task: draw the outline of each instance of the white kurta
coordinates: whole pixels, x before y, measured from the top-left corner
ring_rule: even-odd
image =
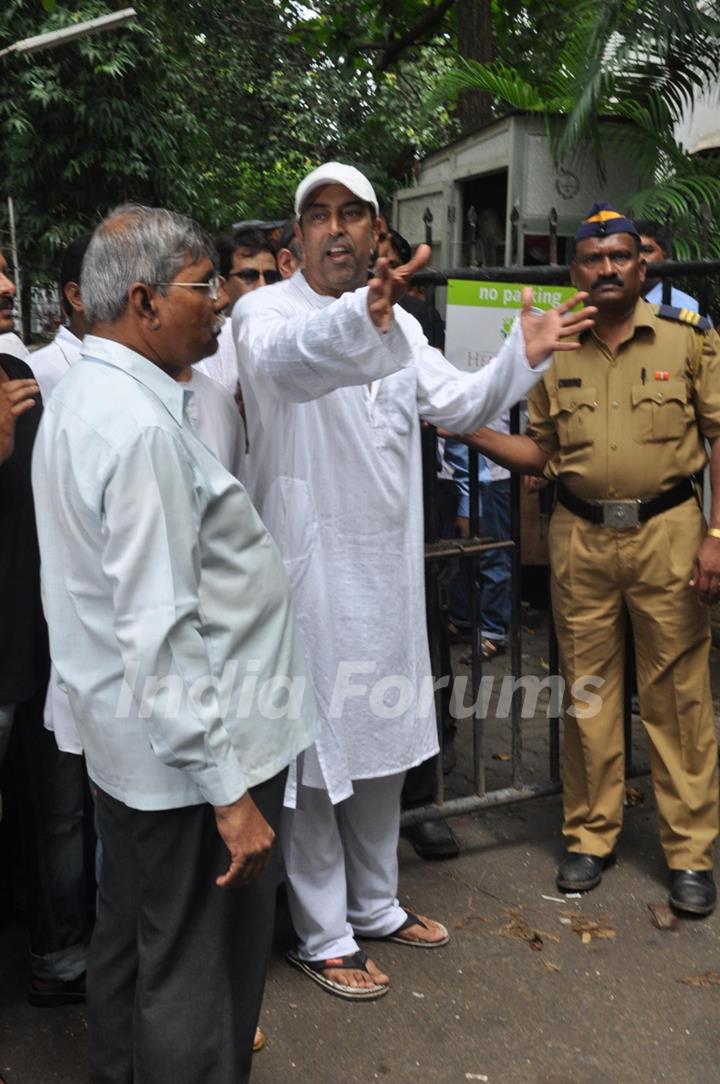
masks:
[[[184,386],[194,392],[186,409],[190,423],[200,439],[226,469],[240,481],[244,481],[245,465],[245,429],[233,396],[216,381],[193,366],[191,381]]]
[[[61,379],[80,358],[83,343],[67,327],[61,326],[50,344],[32,353],[27,360],[40,387],[43,399],[46,402]]]
[[[237,388],[238,380],[238,366],[235,345],[233,339],[230,319],[227,318],[219,334],[217,352],[203,359],[194,366],[194,370],[202,373],[221,384],[234,397]]]
[[[66,326],[61,326],[50,344],[32,353],[27,360],[40,387],[45,404],[57,385],[81,357],[82,343]],[[56,742],[60,751],[77,754],[84,751],[67,693],[61,686],[56,668],[52,664],[44,709],[44,726],[54,733]]]
[[[233,310],[233,328],[245,398],[251,453],[246,481],[252,500],[279,547],[288,572],[324,727],[315,748],[323,778],[334,803],[352,794],[352,779],[376,778],[404,771],[438,751],[425,615],[420,417],[463,433],[502,413],[534,386],[548,362],[533,370],[526,361],[520,325],[516,324],[497,358],[476,374],[461,373],[428,344],[416,320],[396,305],[391,330],[382,336],[367,315],[367,288],[334,299],[314,293],[299,271],[290,280],[242,297]],[[303,782],[317,785],[311,755],[306,754]],[[292,785],[286,800],[294,803]]]
[[[27,361],[30,353],[25,345],[18,335],[13,332],[0,333],[0,354],[7,354],[18,358]]]

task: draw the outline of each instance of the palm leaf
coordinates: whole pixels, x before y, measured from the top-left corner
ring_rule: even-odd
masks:
[[[457,67],[440,81],[437,92],[438,97],[454,99],[465,90],[482,90],[489,93],[501,102],[513,108],[531,112],[545,112],[552,111],[555,104],[527,82],[515,69],[497,62],[484,64],[464,58]],[[568,110],[571,106],[571,100],[567,99],[561,103]]]

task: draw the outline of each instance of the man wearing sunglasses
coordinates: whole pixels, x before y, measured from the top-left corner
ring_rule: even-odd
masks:
[[[226,289],[230,300],[228,311],[231,310],[238,298],[262,286],[276,283],[280,278],[273,249],[260,230],[255,229],[236,231],[232,238],[232,250],[225,269],[226,256],[221,247],[219,252],[221,261],[220,269],[227,282]]]
[[[216,244],[219,260],[219,270],[225,281],[225,292],[229,299],[225,312],[229,317],[236,302],[240,297],[263,286],[275,284],[280,278],[273,249],[261,231],[253,228],[246,228],[217,239]],[[232,340],[230,321],[228,320],[219,337],[217,351],[200,362],[196,368],[220,383],[234,396],[242,413],[242,398],[239,386],[237,360],[235,346]]]

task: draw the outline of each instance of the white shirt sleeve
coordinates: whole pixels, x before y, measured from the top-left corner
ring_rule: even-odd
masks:
[[[306,402],[319,398],[340,387],[370,383],[410,365],[413,359],[413,351],[398,320],[394,318],[387,334],[382,334],[371,321],[367,309],[367,287],[345,294],[331,303],[299,314],[268,297],[274,288],[256,291],[241,299],[233,309],[233,333],[236,340],[241,372],[248,372],[259,387],[266,388],[277,397],[293,402]]]
[[[459,370],[444,358],[440,352],[429,345],[416,321],[410,316],[417,328],[418,376],[418,408],[423,419],[456,432],[465,433],[489,423],[525,396],[528,390],[535,385],[550,365],[551,356],[533,369],[527,361],[520,321],[516,320],[497,357],[477,372],[466,372]]]
[[[208,679],[213,673],[203,635],[199,603],[200,559],[198,548],[200,509],[193,470],[181,446],[166,430],[144,428],[121,453],[104,494],[104,527],[103,572],[113,586],[114,628],[126,670],[134,679],[127,683],[140,694],[157,687],[154,695],[144,696],[138,714],[146,723],[152,749],[163,763],[189,773],[207,801],[216,806],[236,801],[247,789],[245,775],[221,715],[217,690]],[[197,697],[191,696],[194,681]],[[189,548],[189,537],[197,541]]]

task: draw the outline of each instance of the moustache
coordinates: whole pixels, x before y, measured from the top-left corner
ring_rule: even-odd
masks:
[[[611,275],[613,276],[598,277],[593,284],[592,289],[596,289],[604,285],[615,285],[620,287],[624,286],[624,280],[618,275]]]

